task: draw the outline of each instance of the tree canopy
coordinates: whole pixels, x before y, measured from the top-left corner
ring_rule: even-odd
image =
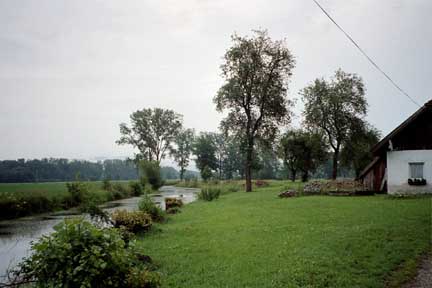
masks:
[[[302,90],[303,99],[305,104],[304,117],[304,121],[307,127],[314,131],[318,131],[324,135],[327,143],[333,151],[333,165],[332,178],[336,179],[337,175],[339,156],[342,147],[347,144],[351,131],[356,124],[363,119],[367,111],[367,102],[364,96],[365,90],[363,82],[361,78],[355,74],[347,73],[339,69],[329,82],[323,79],[316,79],[313,83]]]
[[[287,97],[288,83],[295,63],[294,58],[286,46],[284,41],[273,41],[265,31],[254,31],[254,37],[243,37],[236,35],[232,36],[233,45],[225,52],[224,62],[221,66],[222,76],[225,80],[225,84],[220,88],[214,100],[218,111],[228,110],[228,114],[221,124],[222,130],[240,135],[240,139],[245,139],[245,163],[246,191],[252,191],[251,178],[251,170],[254,145],[257,138],[264,140],[273,140],[280,125],[289,122],[289,112],[288,107],[290,103]]]
[[[189,164],[191,154],[193,150],[194,136],[194,129],[182,129],[177,135],[174,141],[175,147],[171,148],[170,153],[174,160],[180,168],[180,179],[183,180],[185,171]]]
[[[151,109],[150,108],[136,111],[130,115],[131,127],[124,123],[120,123],[120,128],[121,138],[116,142],[121,145],[128,144],[138,149],[140,154],[137,158],[143,159],[149,161],[155,161],[159,162],[165,158],[166,154],[172,146],[171,145],[182,128],[182,116],[172,110],[157,108]]]

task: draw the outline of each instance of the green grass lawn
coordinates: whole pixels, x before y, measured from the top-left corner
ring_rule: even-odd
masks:
[[[155,231],[142,237],[139,243],[160,266],[164,287],[383,287],[390,284],[396,286],[411,276],[415,269],[413,264],[420,255],[431,248],[431,198],[424,198],[397,200],[385,196],[351,197],[312,196],[284,199],[279,199],[276,194],[290,185],[285,182],[272,182],[270,187],[258,189],[251,193],[240,192],[230,193],[213,202],[195,202],[183,208],[183,212],[172,217],[168,223],[159,225],[160,231]]]

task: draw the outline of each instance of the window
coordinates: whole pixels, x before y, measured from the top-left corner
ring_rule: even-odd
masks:
[[[423,178],[423,171],[424,163],[409,163],[410,171],[410,178]]]

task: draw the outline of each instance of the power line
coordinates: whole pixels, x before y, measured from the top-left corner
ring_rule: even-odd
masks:
[[[374,60],[371,59],[366,53],[353,39],[332,17],[329,14],[316,0],[313,0],[315,3],[323,12],[337,27],[357,48],[367,59],[371,64],[389,80],[401,93],[410,99],[413,103],[419,107],[421,107],[421,105],[415,101],[412,97],[399,86],[396,82],[392,80],[390,76],[385,72],[376,64]]]

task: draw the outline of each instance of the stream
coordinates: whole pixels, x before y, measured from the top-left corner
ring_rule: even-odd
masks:
[[[0,221],[0,283],[4,279],[7,270],[14,266],[24,257],[28,256],[30,251],[31,242],[37,240],[43,235],[47,235],[53,231],[54,226],[66,218],[82,216],[74,209],[69,210],[32,216],[9,220]],[[198,189],[169,186],[163,186],[156,193],[151,195],[155,203],[165,210],[165,203],[164,199],[168,197],[174,197],[182,199],[184,204],[192,202],[197,198]],[[104,210],[111,213],[117,209],[125,209],[129,211],[137,210],[140,197],[134,197],[108,202],[102,206]]]

